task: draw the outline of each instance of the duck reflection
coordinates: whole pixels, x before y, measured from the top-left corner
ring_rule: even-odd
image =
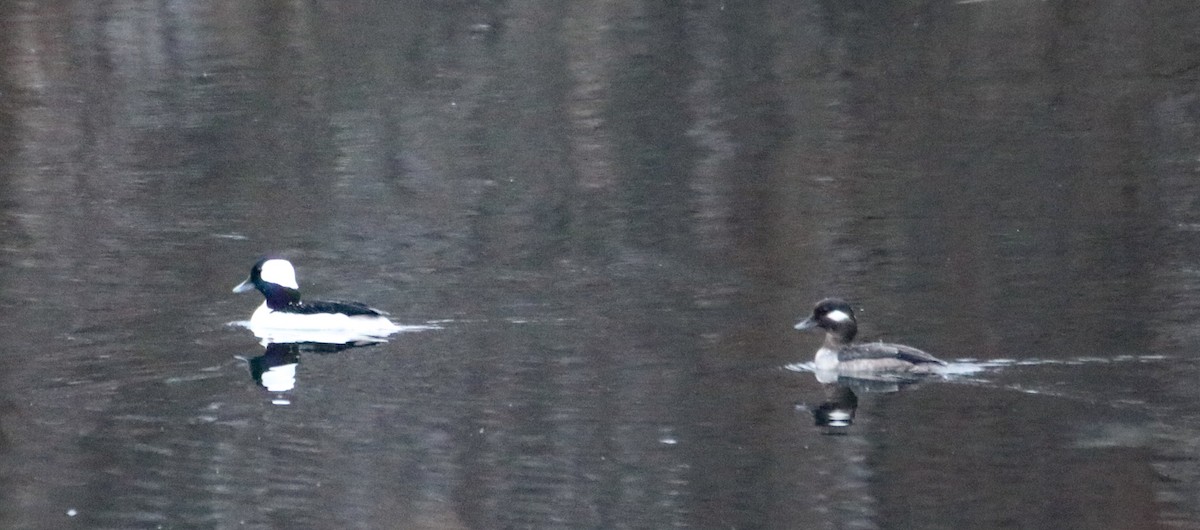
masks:
[[[297,370],[302,354],[331,354],[350,349],[371,346],[383,343],[385,339],[356,333],[324,330],[283,330],[255,327],[249,327],[258,339],[265,348],[264,354],[246,360],[253,380],[258,384],[274,394],[272,402],[279,405],[291,404],[285,393],[292,391],[296,386]]]
[[[301,356],[309,354],[329,354],[355,348],[372,346],[387,342],[387,339],[375,333],[352,329],[294,329],[255,325],[250,322],[234,322],[230,325],[248,328],[265,348],[264,354],[246,360],[252,377],[259,385],[276,394],[271,402],[283,405],[291,403],[285,394],[296,387],[297,370]],[[392,333],[412,332],[441,329],[438,325],[393,325]]]
[[[828,385],[826,400],[811,410],[814,420],[814,424],[819,427],[845,428],[852,426],[858,405],[858,398],[854,391],[847,386],[835,385]]]
[[[376,345],[383,341],[357,341],[339,344],[306,342],[288,343],[266,343],[266,351],[261,355],[247,360],[252,378],[261,386],[272,392],[282,393],[293,390],[296,384],[296,372],[302,353],[330,354],[354,348]]]
[[[266,345],[266,352],[262,355],[247,360],[252,378],[261,386],[272,392],[284,392],[292,390],[295,386],[295,379],[296,369],[299,362],[299,351],[298,344],[276,343]]]
[[[815,426],[827,428],[826,434],[843,434],[854,422],[858,406],[858,393],[893,393],[918,385],[929,377],[909,374],[856,374],[851,377],[836,371],[813,371],[814,376],[822,385],[825,391],[825,399],[818,405],[811,407],[800,405],[798,409],[806,410],[812,414]]]
[[[916,386],[937,376],[921,374],[891,373],[841,373],[836,370],[813,370],[813,374],[819,383],[826,385],[835,385],[848,387],[858,392],[881,393],[897,392],[903,389]]]

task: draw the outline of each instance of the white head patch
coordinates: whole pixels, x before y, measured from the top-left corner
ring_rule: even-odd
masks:
[[[273,283],[294,289],[298,289],[293,266],[287,260],[279,259],[273,259],[263,262],[261,269],[261,280],[268,282]]]
[[[835,310],[826,314],[825,317],[835,322],[845,322],[851,320],[852,317],[847,313],[843,311],[839,310]]]

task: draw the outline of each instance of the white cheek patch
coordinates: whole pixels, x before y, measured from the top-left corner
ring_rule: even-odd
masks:
[[[851,316],[845,312],[840,310],[836,310],[826,314],[825,317],[835,322],[845,322],[851,320]]]
[[[273,259],[263,263],[261,270],[261,276],[262,280],[294,289],[298,289],[298,285],[296,281],[294,269],[288,261],[280,259]]]

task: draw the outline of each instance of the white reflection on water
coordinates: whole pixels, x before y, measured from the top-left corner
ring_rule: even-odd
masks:
[[[267,368],[261,376],[261,383],[268,391],[275,392],[283,392],[291,390],[295,387],[297,362]]]

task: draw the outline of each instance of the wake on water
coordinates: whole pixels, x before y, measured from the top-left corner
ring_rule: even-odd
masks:
[[[1120,355],[1113,357],[1079,357],[1064,359],[1047,359],[1041,358],[1013,359],[1005,358],[985,360],[965,358],[948,361],[946,366],[934,373],[916,377],[904,374],[882,374],[869,376],[873,380],[895,380],[912,382],[919,381],[931,381],[979,387],[1000,389],[1035,395],[1044,395],[1094,403],[1105,402],[1111,404],[1117,403],[1095,397],[1085,397],[1057,387],[1053,390],[1012,383],[1007,384],[995,382],[987,378],[987,374],[998,374],[1007,369],[1022,367],[1107,365],[1128,363],[1133,364],[1157,363],[1172,360],[1168,355]],[[788,371],[813,373],[820,383],[836,383],[863,379],[861,374],[848,375],[816,370],[812,362],[786,364],[782,367]]]

